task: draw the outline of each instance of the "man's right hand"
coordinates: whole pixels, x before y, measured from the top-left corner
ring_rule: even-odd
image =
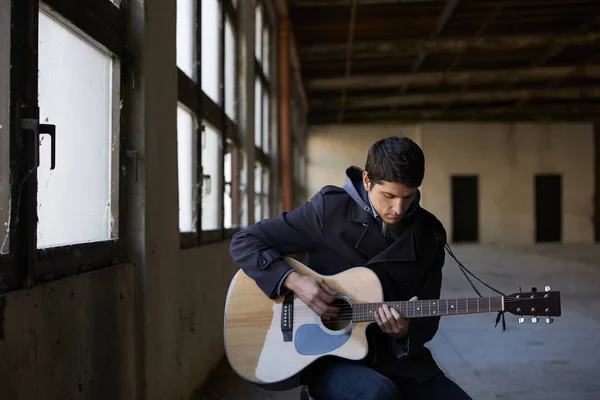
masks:
[[[333,302],[336,292],[327,285],[322,279],[303,275],[294,271],[288,275],[283,283],[283,285],[293,291],[310,309],[323,318],[328,318],[336,316],[339,311],[339,308],[328,305]]]

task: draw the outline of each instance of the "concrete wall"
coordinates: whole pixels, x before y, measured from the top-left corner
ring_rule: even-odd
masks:
[[[426,155],[426,174],[422,189],[422,206],[435,214],[444,224],[450,236],[452,231],[451,208],[451,176],[455,174],[471,174],[479,176],[479,215],[480,243],[532,244],[535,240],[534,178],[536,174],[558,173],[563,175],[563,241],[569,243],[590,242],[594,240],[593,214],[594,210],[594,145],[592,124],[560,123],[547,124],[519,123],[423,123],[415,125],[358,125],[350,127],[334,126],[312,127],[308,142],[309,150],[308,171],[309,193],[313,193],[325,184],[343,184],[343,172],[346,165],[354,164],[364,167],[367,149],[374,141],[402,131],[421,145]]]
[[[224,355],[222,325],[226,291],[236,269],[228,254],[229,241],[188,249],[181,249],[178,221],[177,152],[176,118],[177,86],[175,43],[175,2],[170,0],[129,1],[127,46],[136,54],[136,89],[126,88],[123,108],[128,114],[123,120],[124,148],[139,151],[139,180],[135,181],[134,162],[126,160],[124,165],[120,235],[127,246],[129,263],[42,284],[24,290],[3,294],[6,307],[0,309],[0,326],[4,331],[4,339],[0,341],[0,399],[188,399],[213,367]],[[253,124],[249,124],[249,146],[253,146]]]

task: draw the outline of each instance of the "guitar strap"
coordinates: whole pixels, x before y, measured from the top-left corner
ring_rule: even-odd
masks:
[[[465,277],[479,296],[482,297],[481,293],[480,293],[471,280],[467,275],[465,271],[467,272],[481,283],[490,289],[499,294],[503,296],[507,296],[505,294],[482,281],[482,280],[469,271],[456,257],[450,247],[446,241],[445,248],[448,253],[457,263],[461,271]],[[503,332],[506,330],[506,326],[505,319],[504,315],[505,311],[499,311],[496,319],[495,328],[501,319],[502,321]]]

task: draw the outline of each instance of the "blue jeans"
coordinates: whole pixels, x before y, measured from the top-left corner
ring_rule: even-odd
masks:
[[[444,375],[439,375],[423,383],[419,383],[411,379],[399,377],[388,377],[371,368],[351,362],[340,361],[330,365],[308,383],[310,394],[316,400],[406,400],[410,399],[437,400],[472,400],[458,385]]]

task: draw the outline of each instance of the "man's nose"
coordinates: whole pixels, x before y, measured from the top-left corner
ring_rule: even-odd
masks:
[[[401,214],[402,213],[403,205],[403,200],[401,199],[399,199],[396,203],[394,207],[394,210],[397,214]]]

